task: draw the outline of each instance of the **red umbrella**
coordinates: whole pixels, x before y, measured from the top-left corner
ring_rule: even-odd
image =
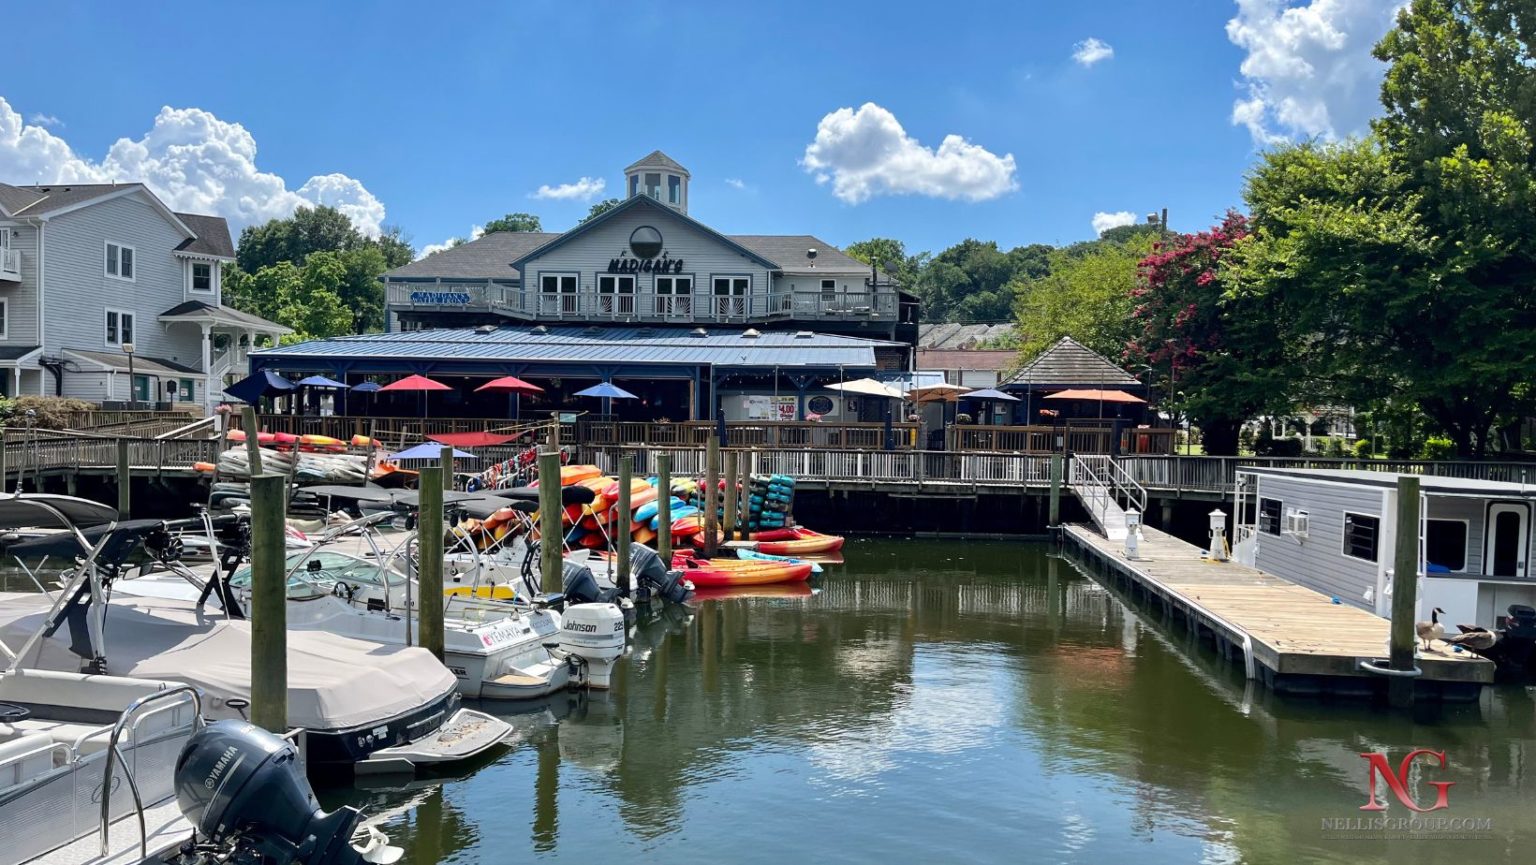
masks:
[[[427,411],[426,392],[431,391],[452,391],[452,387],[424,376],[413,374],[379,388],[381,392],[388,391],[392,392],[417,391],[422,393],[421,402],[422,418],[426,416]]]
[[[493,380],[477,388],[475,392],[500,392],[520,394],[528,394],[543,393],[544,389],[513,376],[505,376]]]

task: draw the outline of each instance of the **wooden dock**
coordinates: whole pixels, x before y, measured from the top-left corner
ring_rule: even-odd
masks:
[[[1136,561],[1126,559],[1123,541],[1111,541],[1089,527],[1064,526],[1063,539],[1095,574],[1120,585],[1133,599],[1144,599],[1151,608],[1214,641],[1218,649],[1243,661],[1248,675],[1281,694],[1375,696],[1386,693],[1387,677],[1363,670],[1360,663],[1387,657],[1389,621],[1262,571],[1229,562],[1208,562],[1197,547],[1159,531],[1144,527]],[[1455,652],[1441,641],[1420,652],[1415,662],[1423,674],[1415,680],[1417,697],[1453,701],[1475,699],[1494,680],[1495,664],[1468,652]]]

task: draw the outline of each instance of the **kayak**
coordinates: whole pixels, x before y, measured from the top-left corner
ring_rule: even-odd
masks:
[[[690,558],[674,559],[674,566],[683,572],[684,577],[700,588],[762,585],[780,583],[803,582],[810,577],[812,570],[811,564],[806,562],[797,563],[768,561],[758,562],[748,562],[740,560],[706,560]]]
[[[775,561],[799,563],[805,560],[785,556],[773,555],[755,551],[742,549],[737,551],[738,558],[747,561]],[[814,562],[809,562],[812,567],[812,574],[819,574],[823,572],[822,566]]]
[[[824,534],[801,528],[791,530],[798,534],[794,539],[778,540],[761,540],[754,535],[754,540],[758,540],[758,551],[763,553],[794,556],[836,551],[841,549],[844,543],[844,537]]]
[[[621,491],[619,483],[615,480],[608,484],[604,489],[599,491],[603,497],[615,503],[618,499]],[[636,478],[630,481],[630,490],[632,498],[643,491],[649,489],[654,489],[644,479]]]
[[[797,597],[807,597],[813,595],[814,591],[807,581],[751,586],[727,586],[703,588],[697,586],[692,599],[698,601],[711,599]]]

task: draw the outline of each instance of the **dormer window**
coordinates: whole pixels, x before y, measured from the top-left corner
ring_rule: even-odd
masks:
[[[207,262],[191,262],[191,290],[198,292],[211,292],[213,288],[213,279],[212,264]]]

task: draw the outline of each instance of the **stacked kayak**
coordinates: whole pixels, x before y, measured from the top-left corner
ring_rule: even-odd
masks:
[[[780,560],[751,560],[720,558],[710,559],[698,558],[685,553],[678,553],[673,560],[673,568],[682,571],[685,577],[701,588],[748,586],[782,583],[803,582],[811,576],[814,567],[811,562]]]

